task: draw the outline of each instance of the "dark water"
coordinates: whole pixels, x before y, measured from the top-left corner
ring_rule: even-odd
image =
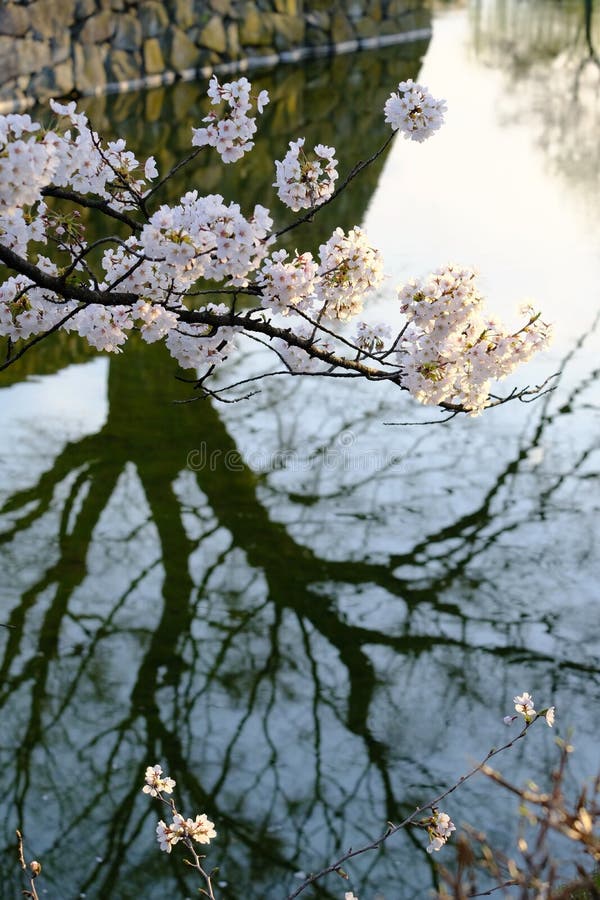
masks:
[[[579,247],[552,276],[539,274],[554,245],[540,223],[529,249],[502,218],[501,203],[486,195],[477,222],[465,212],[450,230],[437,199],[436,173],[445,172],[449,192],[460,187],[462,163],[477,180],[476,164],[453,150],[456,123],[426,161],[431,176],[406,171],[413,157],[401,144],[296,241],[313,248],[338,224],[368,223],[379,235],[395,278],[440,264],[436,244],[458,236],[471,254],[486,235],[492,290],[505,291],[508,259],[523,281],[538,279],[539,294],[560,326],[555,351],[522,376],[532,380],[561,368],[557,391],[529,406],[511,404],[486,417],[433,426],[392,428],[383,423],[432,417],[384,386],[273,380],[254,398],[233,406],[171,402],[190,396],[162,349],[131,344],[121,356],[95,358],[71,338],[49,342],[8,373],[0,394],[0,621],[12,627],[0,629],[0,758],[3,774],[0,897],[19,896],[13,829],[23,827],[30,853],[43,861],[46,895],[55,899],[192,897],[195,885],[177,855],[160,854],[153,835],[160,809],[140,791],[145,766],[159,761],[174,779],[185,813],[206,812],[218,828],[207,863],[219,867],[219,898],[283,898],[299,883],[297,873],[321,867],[350,845],[358,846],[429,797],[508,735],[501,722],[515,693],[527,690],[559,707],[558,733],[575,728],[572,784],[598,770],[599,692],[597,288],[600,207],[547,149],[526,99],[537,96],[543,59],[516,73],[506,46],[524,33],[506,22],[513,5],[497,3],[438,16],[424,74],[445,81],[439,92],[458,97],[467,85],[490,103],[474,140],[507,141],[505,159],[526,128],[528,153],[546,180],[531,191],[556,199],[571,239],[557,232],[556,241]],[[244,207],[263,201],[285,218],[269,195],[273,172],[268,162],[297,135],[337,145],[343,169],[367,155],[383,136],[381,106],[398,79],[418,76],[425,44],[279,69],[253,79],[273,94],[257,150],[236,167],[200,166],[177,184],[238,199],[241,178]],[[97,127],[120,133],[168,166],[187,146],[190,123],[201,116],[203,86],[186,86],[95,102],[90,109]],[[350,865],[351,885],[331,875],[311,896],[340,897],[351,886],[361,899],[425,897],[435,878],[424,835],[413,830]],[[503,843],[516,822],[514,804],[476,781],[446,805],[456,823],[469,819]],[[543,779],[555,755],[551,732],[540,724],[503,765],[516,780]],[[571,37],[576,8],[544,5],[560,24],[557,52],[588,52]],[[262,352],[244,347],[222,382],[257,370]],[[504,238],[490,246],[489,210]],[[530,4],[528,22],[543,21],[544,11]],[[390,207],[401,214],[402,228],[390,227]],[[503,176],[489,170],[490,191]]]

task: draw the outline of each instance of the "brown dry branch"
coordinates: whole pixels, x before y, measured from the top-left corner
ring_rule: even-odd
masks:
[[[466,825],[457,844],[455,868],[439,867],[443,885],[437,895],[440,900],[466,900],[470,898],[488,896],[510,889],[518,889],[516,895],[512,890],[502,896],[518,896],[522,900],[593,900],[600,897],[600,877],[598,873],[600,858],[600,835],[597,830],[600,819],[600,777],[596,778],[589,794],[584,787],[570,803],[563,792],[568,757],[573,748],[568,742],[559,740],[560,754],[558,764],[550,776],[551,789],[546,791],[532,784],[522,787],[511,782],[486,763],[479,769],[490,781],[519,798],[522,827],[515,852],[512,856],[489,844],[486,834]],[[578,845],[585,859],[592,859],[595,870],[589,871],[579,860],[574,863],[577,878],[567,882],[548,839],[553,832]],[[490,887],[478,887],[478,875],[493,883]],[[525,838],[525,828],[529,828],[532,834]]]

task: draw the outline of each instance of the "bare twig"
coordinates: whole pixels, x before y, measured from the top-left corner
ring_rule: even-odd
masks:
[[[57,331],[70,319],[80,311],[81,307],[77,307],[69,312],[50,328],[45,332],[39,334],[33,338],[18,351],[2,364],[0,364],[0,372],[12,365],[35,345]]]
[[[113,208],[107,200],[88,197],[77,192],[53,186],[49,186],[42,189],[41,194],[45,197],[54,197],[58,199],[64,199],[87,208],[98,210],[109,217],[122,222],[128,226],[135,233],[141,231],[141,224],[137,222],[130,216]]]
[[[434,808],[444,799],[456,790],[469,779],[483,770],[489,760],[510,748],[518,741],[524,737],[532,723],[527,723],[519,734],[499,748],[492,748],[486,755],[483,760],[462,776],[450,787],[425,804],[419,806],[399,824],[395,825],[390,823],[382,835],[369,843],[355,850],[351,848],[335,861],[318,872],[307,877],[303,882],[293,893],[289,894],[287,900],[293,900],[302,893],[308,887],[326,875],[339,870],[342,865],[348,860],[371,850],[377,849],[386,841],[400,830],[413,823],[416,817],[425,810]]]
[[[40,873],[42,868],[40,863],[36,860],[32,860],[29,864],[26,863],[24,853],[23,838],[21,833],[17,828],[16,832],[18,844],[17,849],[19,863],[24,872],[28,872],[29,878],[29,889],[25,889],[21,892],[23,896],[29,897],[33,900],[39,900],[39,896],[36,889],[35,880]]]

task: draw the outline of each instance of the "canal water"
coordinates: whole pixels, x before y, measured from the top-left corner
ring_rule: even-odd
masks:
[[[141,792],[145,766],[158,762],[177,782],[177,800],[188,815],[206,811],[219,833],[207,851],[220,898],[285,899],[305,874],[369,840],[456,779],[509,733],[502,722],[514,694],[530,690],[538,704],[558,707],[555,731],[540,723],[497,766],[516,781],[545,783],[558,752],[553,739],[573,728],[569,790],[600,769],[600,635],[598,509],[600,210],[600,70],[595,52],[596,22],[590,4],[483,0],[434,13],[431,40],[256,73],[253,80],[272,94],[252,155],[225,169],[210,156],[179,177],[172,196],[190,188],[272,208],[279,226],[291,220],[272,192],[273,161],[299,136],[337,146],[342,174],[384,140],[383,102],[400,79],[417,78],[449,102],[446,127],[423,146],[397,139],[383,158],[311,224],[290,233],[287,247],[314,250],[337,226],[362,225],[384,254],[389,278],[366,312],[369,320],[396,319],[394,292],[400,282],[451,261],[478,266],[491,308],[507,318],[528,298],[556,325],[554,346],[500,387],[503,392],[554,377],[554,390],[530,404],[513,402],[474,419],[443,419],[388,385],[278,378],[260,383],[260,392],[240,404],[174,403],[194,395],[160,348],[133,343],[120,356],[96,356],[70,336],[47,342],[3,375],[0,385],[0,623],[0,763],[0,898],[20,893],[13,830],[23,828],[29,854],[42,861],[41,894],[57,900],[192,897],[197,886],[176,849],[170,858],[159,852],[154,831],[163,810]],[[85,102],[96,127],[156,156],[163,171],[184,152],[205,107],[203,83]],[[349,883],[332,874],[307,896],[339,898],[350,888],[363,900],[425,898],[437,879],[424,832],[414,829],[348,864]],[[484,829],[494,844],[508,850],[519,826],[515,799],[476,778],[445,802],[453,821]],[[245,345],[220,376],[223,385],[261,370],[265,350]]]

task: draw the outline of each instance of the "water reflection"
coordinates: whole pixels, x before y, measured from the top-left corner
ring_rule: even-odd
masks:
[[[474,49],[481,60],[505,72],[514,92],[511,102],[504,107],[503,114],[507,123],[525,119],[535,122],[538,142],[553,170],[580,184],[582,191],[589,190],[590,181],[599,182],[600,160],[597,136],[600,122],[600,18],[594,0],[569,0],[565,3],[539,0],[500,0],[492,2],[477,0],[471,7]]]
[[[598,709],[590,702],[599,688],[597,607],[597,445],[592,425],[598,414],[597,373],[589,364],[597,323],[565,350],[557,392],[532,405],[501,409],[487,421],[454,421],[450,428],[388,429],[381,423],[415,414],[385,385],[311,385],[294,379],[269,384],[249,402],[219,409],[203,402],[175,406],[172,366],[157,347],[132,346],[108,365],[79,361],[90,404],[107,410],[103,422],[83,416],[79,425],[48,414],[27,430],[26,392],[44,392],[50,379],[10,387],[16,439],[1,444],[6,469],[1,514],[2,592],[0,642],[1,761],[5,773],[0,896],[14,897],[17,881],[11,848],[15,825],[23,825],[33,853],[42,859],[49,896],[109,898],[190,896],[193,888],[182,865],[157,853],[153,832],[158,813],[140,792],[145,764],[159,760],[177,781],[186,810],[207,811],[220,832],[209,861],[220,866],[221,897],[282,898],[296,881],[294,872],[310,869],[368,838],[466,766],[468,753],[484,752],[497,741],[506,698],[522,688],[554,699],[566,722],[577,723],[578,771],[592,772],[597,763]],[[409,835],[351,867],[358,896],[422,897],[434,878],[421,835]],[[336,66],[350,66],[347,58],[274,79],[299,78],[304,87],[295,100],[279,101],[298,113],[288,132],[307,131],[313,83],[327,99],[320,118],[343,106],[349,157],[362,156],[370,143],[359,101],[353,120],[341,94],[330,97]],[[506,832],[507,810],[476,783],[456,799],[452,816]],[[544,769],[552,755],[551,735],[543,731],[505,766],[518,779]],[[273,177],[253,161],[247,176],[249,206]],[[67,360],[50,343],[37,362],[42,372],[56,372]],[[386,85],[418,70],[387,55]],[[347,211],[349,225],[363,218],[374,180]],[[340,897],[345,886],[335,878],[318,889],[317,897]],[[362,89],[370,96],[376,82],[365,56]],[[260,361],[249,353],[239,367],[249,374]],[[51,390],[66,389],[67,372],[57,372]],[[276,134],[277,103],[267,140]],[[168,106],[185,116],[185,100]]]

